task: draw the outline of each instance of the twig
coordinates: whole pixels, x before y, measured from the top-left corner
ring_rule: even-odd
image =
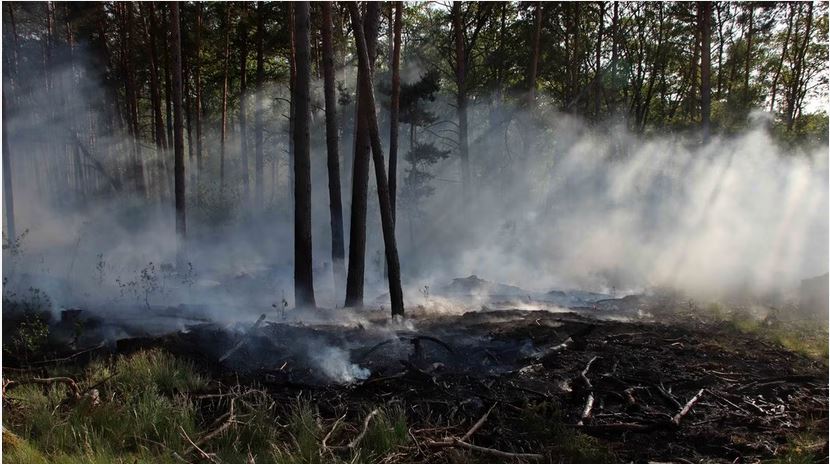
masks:
[[[236,421],[235,410],[235,398],[231,398],[230,402],[229,411],[226,415],[227,419],[217,428],[203,436],[195,443],[191,442],[192,447],[187,449],[183,454],[186,456],[195,450],[196,450],[203,454],[205,453],[199,447],[218,435],[220,434],[228,428]],[[190,441],[189,437],[187,441]]]
[[[573,343],[573,339],[570,336],[561,343],[552,347],[540,350],[528,356],[528,358],[537,360],[545,357],[553,353],[566,349]]]
[[[496,405],[495,402],[482,417],[474,424],[460,440],[463,441],[467,441],[485,422]]]
[[[450,447],[458,447],[487,454],[493,456],[497,456],[502,458],[521,459],[536,461],[544,461],[544,455],[535,453],[514,453],[502,451],[497,449],[482,447],[468,443],[456,438],[452,438],[446,441],[432,441],[428,442],[428,446],[437,448]]]
[[[236,345],[235,345],[229,350],[221,357],[219,359],[220,363],[224,361],[244,345],[249,337],[261,324],[264,320],[266,316],[265,314],[262,314],[255,323],[242,337]]]
[[[675,425],[679,425],[682,418],[690,412],[692,408],[702,395],[706,389],[701,389],[698,393],[687,402],[680,411],[680,412],[673,417],[672,421]]]
[[[40,366],[46,364],[59,363],[71,360],[75,358],[85,354],[105,347],[107,342],[103,341],[97,345],[93,347],[82,350],[72,354],[66,357],[60,358],[50,359],[38,361],[33,362],[32,365]]]
[[[209,454],[200,448],[197,444],[192,441],[185,431],[182,426],[179,426],[182,436],[191,444],[192,448],[199,452],[199,454],[202,458],[207,460],[215,464],[219,464],[219,461]],[[187,454],[191,451],[189,450],[184,454]]]
[[[376,408],[369,413],[364,420],[363,426],[362,430],[359,435],[354,438],[348,445],[342,446],[330,447],[333,449],[346,450],[350,450],[355,449],[367,432],[369,424],[372,418],[379,413],[379,409]]]
[[[592,365],[599,357],[594,356],[587,364],[585,368],[580,375],[586,387],[589,391],[585,406],[582,413],[581,418],[577,425],[583,425],[584,421],[590,418],[595,399],[592,389],[593,387],[587,375]]]
[[[322,440],[321,445],[321,454],[326,451],[327,447],[327,441],[332,435],[335,431],[337,427],[343,420],[346,416],[345,412],[342,416],[337,419],[330,430]]]
[[[34,383],[37,384],[50,385],[56,383],[62,383],[67,385],[73,394],[75,399],[81,399],[81,393],[79,388],[74,380],[68,377],[54,377],[52,378],[35,378],[16,381],[8,380],[3,383],[2,390],[3,395],[5,395],[6,391],[21,385]]]

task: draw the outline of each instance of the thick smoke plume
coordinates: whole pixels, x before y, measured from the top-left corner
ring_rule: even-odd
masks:
[[[700,144],[695,134],[640,135],[627,132],[623,120],[594,124],[555,111],[544,102],[534,115],[478,98],[470,107],[472,194],[464,198],[456,151],[432,168],[434,193],[416,205],[400,201],[397,230],[407,303],[423,302],[425,294],[457,277],[471,274],[536,292],[567,288],[623,293],[664,285],[705,296],[730,294],[779,295],[791,289],[802,279],[828,271],[828,156],[826,148],[806,149],[779,146],[768,132],[763,114],[756,116],[748,131]],[[206,168],[196,181],[193,162],[188,164],[189,274],[171,272],[175,251],[172,190],[172,153],[142,146],[149,193],[113,192],[105,181],[86,186],[83,197],[67,179],[72,173],[62,171],[76,146],[70,134],[94,134],[94,155],[111,175],[123,168],[131,140],[117,129],[105,134],[96,122],[104,110],[97,103],[105,91],[83,64],[81,48],[77,48],[72,69],[55,70],[54,75],[82,76],[77,92],[64,95],[65,103],[55,104],[39,88],[17,88],[11,97],[26,104],[9,113],[7,123],[12,160],[18,234],[29,230],[3,259],[7,290],[44,289],[58,308],[84,304],[108,307],[189,305],[208,317],[232,319],[268,311],[278,315],[293,306],[292,224],[287,125],[286,89],[280,85],[266,89],[266,206],[260,211],[241,195],[238,126],[227,143],[228,189],[219,192],[216,121],[206,120]],[[313,115],[312,148],[314,266],[319,303],[329,307],[342,306],[342,297],[333,291],[323,117],[319,110]],[[376,196],[372,190],[369,202],[367,262],[367,303],[383,305],[384,283],[380,227]],[[344,209],[348,232],[352,148],[350,119],[354,108],[343,106],[339,112],[345,119],[341,142]],[[440,97],[430,105],[446,126],[451,127],[455,111]],[[423,133],[442,148],[454,150],[452,140]],[[348,371],[333,376],[361,378],[361,371]],[[401,141],[401,153],[409,150],[407,139]],[[418,73],[407,69],[403,76],[418,77]]]

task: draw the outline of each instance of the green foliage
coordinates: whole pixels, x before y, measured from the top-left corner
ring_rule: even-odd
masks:
[[[602,444],[599,440],[579,432],[566,425],[559,409],[553,404],[547,402],[525,408],[522,414],[522,420],[523,428],[532,439],[541,441],[547,446],[551,447],[553,455],[560,457],[558,462],[573,464],[594,464],[616,462],[614,455],[608,447]]]

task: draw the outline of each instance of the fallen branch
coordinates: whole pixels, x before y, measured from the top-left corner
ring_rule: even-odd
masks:
[[[483,416],[474,424],[460,440],[463,442],[468,440],[485,422],[494,408],[496,404],[493,404]]]
[[[247,341],[250,335],[252,335],[265,319],[266,315],[262,314],[255,323],[242,337],[236,345],[235,345],[229,350],[221,357],[219,359],[220,363],[224,361],[243,346]]]
[[[183,428],[183,427],[179,426],[182,435],[191,445],[192,449],[195,449],[203,459],[207,460],[215,464],[219,464],[219,461],[213,456],[207,453],[203,450],[195,443],[192,441]],[[189,451],[185,454],[189,453]]]
[[[51,385],[57,383],[65,384],[72,392],[74,399],[80,399],[82,395],[80,389],[75,381],[68,377],[55,377],[51,378],[35,378],[16,381],[8,380],[3,383],[2,390],[3,396],[9,390],[25,384],[34,384]]]
[[[444,441],[433,441],[427,442],[428,446],[438,448],[453,447],[457,447],[466,449],[497,457],[513,459],[521,459],[535,461],[542,461],[545,459],[544,455],[535,453],[517,453],[507,452],[496,449],[483,447],[471,444],[456,438],[451,438]]]
[[[587,375],[592,365],[599,357],[595,356],[587,363],[585,368],[580,374],[583,382],[589,391],[585,406],[582,413],[581,418],[577,425],[583,425],[584,421],[590,418],[595,399],[592,389],[593,387]]]
[[[573,338],[569,337],[561,343],[557,345],[540,350],[528,356],[528,359],[538,360],[548,356],[549,355],[566,349],[574,342]]]
[[[223,416],[227,418],[220,426],[203,436],[195,443],[190,440],[188,436],[187,440],[193,445],[182,454],[186,456],[195,450],[200,452],[201,455],[207,454],[199,448],[203,445],[226,430],[236,421],[235,410],[235,398],[231,398],[229,408],[229,412]]]
[[[321,454],[327,450],[327,442],[328,440],[336,430],[338,425],[345,419],[346,415],[345,413],[340,417],[338,418],[332,426],[330,430],[322,440],[321,445]]]
[[[609,423],[607,424],[597,424],[576,426],[578,429],[588,432],[594,432],[598,433],[605,432],[646,432],[652,430],[656,425],[632,423]]]
[[[332,449],[345,450],[352,450],[357,447],[357,446],[367,433],[369,424],[372,418],[379,413],[379,409],[376,408],[369,413],[364,420],[362,431],[347,445],[343,446],[331,447]]]
[[[683,417],[688,414],[704,393],[705,389],[701,389],[695,396],[690,399],[676,415],[672,418],[672,422],[676,425],[679,425]]]

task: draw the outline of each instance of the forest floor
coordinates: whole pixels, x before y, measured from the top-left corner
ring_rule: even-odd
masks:
[[[162,335],[123,338],[114,343],[93,343],[95,336],[87,334],[86,349],[45,345],[21,355],[6,349],[3,370],[3,457],[6,462],[220,462],[224,463],[421,462],[534,462],[815,463],[828,461],[828,379],[826,326],[814,329],[783,323],[720,318],[673,310],[648,321],[595,319],[583,312],[555,312],[501,309],[476,311],[457,315],[414,314],[403,324],[375,316],[348,323],[308,325],[261,320],[237,331],[208,321]],[[78,339],[86,322],[78,317],[72,323]],[[17,333],[32,329],[18,321]]]

